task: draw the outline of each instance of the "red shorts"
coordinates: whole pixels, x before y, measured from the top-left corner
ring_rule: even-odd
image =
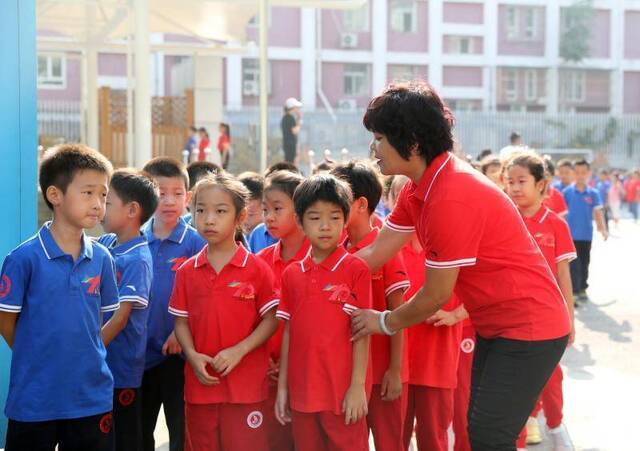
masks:
[[[381,385],[373,385],[369,405],[367,420],[368,425],[373,434],[375,446],[375,450],[386,451],[407,451],[403,446],[403,429],[407,406],[408,384],[404,383],[401,397],[393,401],[388,401],[382,400],[381,394]]]
[[[185,451],[268,451],[266,428],[264,426],[264,402],[248,404],[195,404],[185,403]]]
[[[329,411],[312,413],[307,413],[292,411],[292,426],[295,445],[297,450],[304,451],[368,451],[368,428],[364,418],[354,424],[345,425],[345,417]]]

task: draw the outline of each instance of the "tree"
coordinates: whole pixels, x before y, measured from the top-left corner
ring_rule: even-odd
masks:
[[[578,0],[568,7],[561,9],[561,22],[562,26],[559,51],[560,57],[569,62],[579,62],[589,56],[589,43],[591,36],[591,30],[594,14],[594,10],[592,0]]]

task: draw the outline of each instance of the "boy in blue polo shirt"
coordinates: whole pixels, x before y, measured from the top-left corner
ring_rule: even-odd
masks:
[[[148,242],[153,262],[153,275],[148,323],[145,370],[142,382],[142,401],[143,447],[145,451],[155,450],[154,433],[160,406],[163,407],[169,433],[171,451],[183,450],[184,440],[184,362],[180,355],[181,350],[174,333],[174,317],[168,313],[168,303],[174,284],[175,272],[184,262],[203,248],[206,242],[198,233],[181,218],[190,200],[189,181],[188,175],[182,163],[174,159],[165,157],[157,157],[147,163],[144,169],[155,181],[159,189],[159,202],[152,219],[142,227],[142,231]]]
[[[146,238],[140,234],[140,228],[152,215],[158,205],[158,196],[153,181],[145,175],[132,170],[119,170],[114,173],[111,180],[103,226],[107,234],[100,237],[99,242],[107,247],[115,258],[120,307],[115,313],[105,315],[106,324],[103,329],[104,340],[107,344],[107,362],[113,374],[115,388],[113,398],[113,405],[116,451],[139,451],[142,446],[142,409],[140,388],[144,371],[147,333],[148,306],[152,275],[153,262]]]
[[[111,168],[109,161],[96,151],[80,144],[66,144],[51,149],[45,153],[40,168],[39,183],[46,204],[53,212],[53,220],[44,224],[36,235],[20,245],[5,258],[0,278],[0,332],[13,351],[8,395],[5,412],[9,420],[5,450],[54,450],[58,444],[60,449],[111,451],[113,447],[112,414],[113,378],[106,362],[106,351],[101,335],[101,313],[118,310],[118,296],[114,263],[107,249],[89,239],[83,230],[96,226],[103,218]]]
[[[605,227],[601,200],[598,191],[588,186],[588,182],[590,178],[590,164],[583,158],[574,163],[575,182],[564,189],[563,194],[568,207],[567,220],[577,252],[577,259],[570,262],[570,267],[573,290],[573,294],[576,301],[584,301],[588,299],[586,292],[588,285],[588,271],[593,233],[593,226],[592,222],[595,218],[598,231],[602,234],[605,241],[608,237],[608,233]]]

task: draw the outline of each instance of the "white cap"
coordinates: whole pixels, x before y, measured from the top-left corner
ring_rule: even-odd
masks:
[[[298,108],[302,107],[302,103],[300,101],[293,97],[289,97],[285,102],[285,107],[288,109],[294,108]]]

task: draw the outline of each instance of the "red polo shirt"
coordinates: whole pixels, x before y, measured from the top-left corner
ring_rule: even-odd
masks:
[[[549,189],[548,194],[543,203],[547,207],[552,211],[559,215],[566,215],[568,212],[568,208],[566,203],[564,197],[561,192],[552,186],[550,186]]]
[[[554,275],[557,277],[557,263],[564,260],[570,261],[576,259],[577,255],[568,225],[565,221],[547,207],[543,206],[533,217],[523,217],[526,227],[536,242]]]
[[[546,262],[511,200],[488,179],[449,152],[445,152],[434,159],[427,168],[418,184],[410,182],[404,186],[394,210],[387,219],[386,227],[401,232],[416,231],[426,255],[425,265],[432,268],[460,268],[455,291],[464,304],[479,335],[488,339],[496,337],[524,340],[542,340],[558,338],[568,335],[570,327],[568,315],[562,295]]]
[[[282,246],[280,241],[260,251],[257,255],[267,263],[273,272],[274,278],[274,285],[278,297],[280,297],[281,287],[281,280],[284,269],[292,263],[299,261],[306,257],[310,250],[310,242],[305,238],[300,248],[290,260],[284,261],[281,256]],[[269,354],[274,361],[279,361],[281,349],[283,330],[284,332],[284,324],[280,323],[276,332],[267,342],[267,346]]]
[[[282,274],[282,298],[275,316],[289,322],[288,384],[291,409],[302,412],[312,412],[331,411],[336,414],[342,414],[342,402],[351,381],[352,369],[351,314],[355,309],[371,308],[371,275],[365,262],[358,257],[350,254],[340,245],[332,254],[319,264],[315,263],[310,255],[298,263],[287,267]],[[368,383],[367,392],[371,391]]]
[[[463,323],[461,322],[451,327],[445,326],[436,327],[424,322],[408,328],[409,374],[409,383],[413,385],[419,385],[440,388],[455,388],[457,384],[457,369]],[[424,267],[425,255],[423,251],[418,251],[409,243],[401,249],[401,254],[406,266],[411,282],[411,289],[405,293],[405,299],[409,300],[424,284],[425,267]],[[442,309],[450,311],[458,307],[460,303],[457,297],[453,295],[450,301]]]
[[[169,304],[169,312],[174,315],[188,318],[188,323],[196,352],[214,356],[220,351],[235,345],[252,333],[264,314],[279,304],[273,286],[273,276],[267,264],[240,246],[231,260],[218,274],[207,260],[207,245],[201,251],[182,265],[176,273],[175,285]],[[185,401],[196,404],[223,403],[251,403],[265,401],[267,394],[266,375],[268,364],[267,345],[263,345],[246,355],[228,376],[221,378],[220,385],[206,386],[200,383],[190,365],[185,365]],[[208,367],[209,374],[216,375],[215,369]]]
[[[409,288],[410,284],[402,257],[397,255],[387,262],[382,268],[371,275],[372,281],[372,308],[379,311],[388,310],[387,296],[397,290],[405,291]],[[385,373],[389,367],[390,355],[390,337],[382,335],[372,335],[370,351],[372,363],[372,384],[381,384]],[[354,253],[373,243],[379,233],[379,229],[373,228],[370,233],[355,245],[350,247],[348,240],[344,244],[350,253]],[[403,383],[408,381],[409,374],[408,361],[408,349],[405,337],[401,373],[401,379]]]

